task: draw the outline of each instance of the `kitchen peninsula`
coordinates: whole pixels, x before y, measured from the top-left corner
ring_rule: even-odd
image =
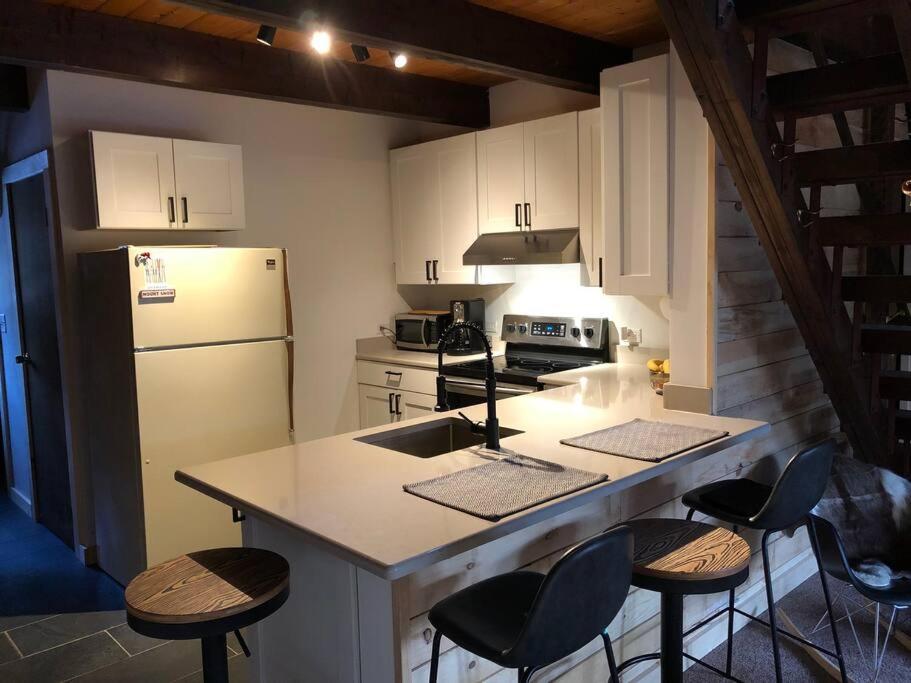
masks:
[[[723,452],[736,444],[765,435],[769,427],[762,422],[666,410],[650,385],[645,367],[605,364],[551,375],[543,382],[556,388],[497,402],[500,425],[521,432],[502,439],[502,446],[524,455],[610,476],[606,482],[491,522],[404,493],[402,486],[485,463],[475,447],[422,459],[354,439],[403,427],[399,424],[341,435],[179,470],[176,479],[244,513],[244,543],[281,552],[291,563],[291,598],[279,613],[261,623],[252,634],[254,681],[426,681],[432,634],[425,614],[436,601],[477,580],[525,566],[544,571],[571,545],[622,520],[641,514],[680,514],[674,509],[641,507],[643,500],[670,500],[675,489],[722,477],[736,467]],[[560,440],[625,422],[638,418],[727,431],[729,435],[656,464],[560,445]],[[484,680],[499,668],[444,642],[440,681]],[[640,591],[610,627],[618,637],[631,629],[655,595]],[[552,667],[564,671],[594,653],[596,643]],[[625,658],[652,643],[623,644]],[[410,425],[456,416],[455,411],[412,421]],[[483,420],[483,405],[464,410],[469,418]],[[641,495],[648,486],[668,493],[662,497]]]

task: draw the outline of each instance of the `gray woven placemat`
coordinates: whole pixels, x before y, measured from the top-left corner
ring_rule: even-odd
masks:
[[[579,436],[561,440],[561,443],[580,448],[644,461],[657,462],[698,446],[718,439],[728,435],[727,431],[713,430],[671,423],[650,421],[637,418],[629,422]]]
[[[496,461],[403,486],[404,491],[433,502],[491,521],[497,521],[504,517],[547,501],[606,481],[609,476],[566,467],[541,460],[518,455],[514,455]]]

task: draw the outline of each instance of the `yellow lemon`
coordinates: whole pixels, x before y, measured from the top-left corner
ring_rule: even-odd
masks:
[[[662,361],[659,359],[649,359],[647,363],[648,370],[652,372],[657,373],[662,371]]]

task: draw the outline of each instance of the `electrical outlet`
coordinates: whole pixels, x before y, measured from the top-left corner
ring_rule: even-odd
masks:
[[[631,328],[624,326],[621,328],[620,343],[625,346],[633,347],[642,345],[642,328]]]

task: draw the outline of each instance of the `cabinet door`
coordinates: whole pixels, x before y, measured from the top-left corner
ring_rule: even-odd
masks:
[[[524,123],[524,189],[523,222],[527,228],[538,230],[579,227],[578,128],[577,112],[565,114]]]
[[[359,416],[361,429],[369,428],[389,424],[395,420],[394,408],[395,392],[378,387],[359,384]]]
[[[390,164],[396,280],[397,284],[431,284],[431,261],[439,251],[441,232],[440,208],[441,204],[436,155],[430,143],[390,151]]]
[[[433,414],[437,399],[433,396],[412,392],[405,391],[403,392],[398,392],[398,402],[397,406],[401,414],[396,417],[398,421],[408,420],[420,417],[424,417]]]
[[[435,282],[442,284],[474,284],[476,280],[476,267],[463,265],[462,257],[478,235],[476,133],[470,133],[432,143],[437,163],[440,202],[438,228],[440,232],[437,251],[430,257],[438,262],[431,272],[436,274]]]
[[[91,131],[90,139],[96,199],[96,215],[98,228],[133,229],[168,229],[177,227],[175,181],[172,139],[125,134]]]
[[[664,295],[668,294],[668,162],[668,55],[662,55],[603,71],[601,75],[601,104],[603,145],[604,264],[604,291],[609,294]]]
[[[580,251],[583,286],[603,286],[603,227],[602,188],[601,117],[600,108],[579,112],[579,211]]]
[[[197,230],[236,230],[245,228],[245,216],[242,153],[241,146],[235,145],[178,140],[173,140],[174,159],[180,228]]]
[[[524,124],[513,125],[477,132],[478,217],[479,233],[513,231],[520,230],[522,226],[521,207],[525,200]]]

